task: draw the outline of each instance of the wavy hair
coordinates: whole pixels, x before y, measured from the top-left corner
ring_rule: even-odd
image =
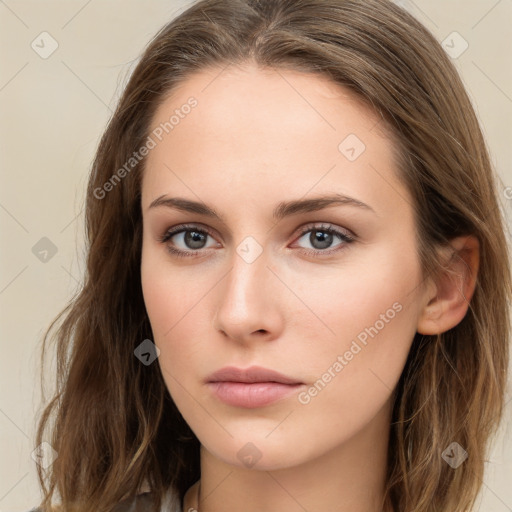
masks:
[[[439,276],[443,269],[437,250],[459,235],[475,235],[480,244],[480,265],[474,294],[466,316],[456,327],[436,336],[416,334],[394,395],[384,507],[399,512],[467,511],[472,509],[481,487],[487,450],[502,418],[509,354],[511,279],[503,210],[498,200],[498,183],[475,112],[454,65],[431,33],[409,13],[387,0],[199,0],[162,28],[145,49],[124,90],[99,145],[90,174],[86,198],[86,270],[80,289],[48,327],[42,342],[41,367],[53,340],[57,362],[55,391],[45,405],[38,421],[36,446],[46,440],[59,454],[47,471],[38,466],[38,477],[43,490],[42,511],[53,510],[53,498],[57,496],[64,511],[110,511],[122,499],[132,498],[144,488],[153,491],[155,511],[160,508],[165,491],[171,489],[182,499],[188,487],[200,478],[199,442],[172,401],[158,365],[143,366],[134,355],[135,347],[153,335],[143,300],[140,275],[142,235],[141,188],[144,158],[103,197],[104,186],[146,141],[155,111],[173,89],[197,71],[254,61],[260,68],[288,69],[321,75],[350,90],[378,114],[398,155],[397,174],[413,196],[420,262],[425,276]],[[442,452],[453,442],[459,443],[470,456],[455,470],[442,459]]]

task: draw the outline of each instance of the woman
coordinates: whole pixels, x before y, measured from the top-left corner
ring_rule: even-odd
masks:
[[[159,31],[136,67],[98,148],[88,187],[86,212],[89,247],[84,287],[68,306],[55,334],[59,367],[56,395],[40,419],[37,445],[47,438],[58,455],[46,474],[38,467],[44,498],[39,509],[49,511],[53,496],[59,496],[62,510],[307,511],[470,511],[481,487],[487,446],[501,419],[508,364],[510,277],[504,227],[488,153],[472,105],[450,60],[430,33],[404,10],[384,0],[202,0]]]

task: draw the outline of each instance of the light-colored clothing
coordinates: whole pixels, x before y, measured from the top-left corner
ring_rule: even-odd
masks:
[[[152,499],[152,492],[148,492],[139,495],[133,500],[125,500],[117,505],[113,512],[148,512]],[[183,512],[179,499],[174,493],[168,492],[164,498],[160,512]]]

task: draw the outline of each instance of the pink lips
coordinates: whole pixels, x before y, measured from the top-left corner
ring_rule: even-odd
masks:
[[[206,379],[207,384],[216,396],[222,401],[232,406],[250,408],[262,407],[294,393],[301,387],[303,383],[274,371],[260,367],[254,366],[246,369],[239,369],[235,367],[227,367],[215,372]]]

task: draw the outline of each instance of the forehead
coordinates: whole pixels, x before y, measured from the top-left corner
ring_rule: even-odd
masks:
[[[249,62],[242,65],[232,65],[223,68],[213,67],[197,71],[173,88],[158,110],[153,121],[154,126],[169,119],[169,114],[184,105],[192,95],[200,103],[199,114],[193,117],[200,117],[203,125],[217,123],[228,129],[241,120],[236,114],[244,112],[252,114],[244,120],[257,128],[258,122],[264,121],[263,132],[273,135],[273,128],[288,122],[295,130],[308,127],[336,131],[343,120],[355,130],[359,127],[374,130],[383,138],[391,135],[384,122],[362,97],[348,88],[337,84],[323,75],[315,73],[307,73],[289,69],[261,68]],[[338,117],[342,113],[342,119]]]
[[[262,69],[252,65],[205,69],[192,75],[172,91],[158,109],[153,119],[151,133],[160,130],[161,138],[148,156],[143,183],[143,203],[148,204],[157,193],[168,193],[163,188],[186,190],[221,193],[227,198],[235,186],[254,196],[281,198],[287,189],[291,195],[302,196],[310,190],[320,192],[333,190],[366,196],[366,202],[376,199],[371,197],[380,194],[403,195],[396,177],[395,147],[382,119],[349,89],[340,86],[320,75],[280,69]],[[185,107],[192,97],[195,103],[194,108]],[[175,115],[171,127],[169,121]]]

